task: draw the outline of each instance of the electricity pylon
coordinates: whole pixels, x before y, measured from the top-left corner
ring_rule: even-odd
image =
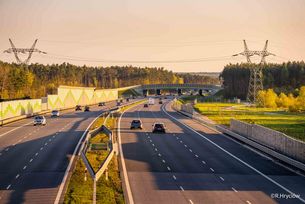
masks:
[[[35,40],[31,48],[16,48],[11,39],[9,39],[9,41],[11,46],[12,47],[4,51],[4,53],[14,53],[14,55],[18,64],[22,64],[27,65],[29,62],[31,58],[33,53],[35,52],[44,54],[48,54],[47,53],[39,50],[35,48],[36,44],[38,40],[38,39]],[[19,53],[24,54],[28,53],[28,57],[23,61],[20,59],[18,55]]]
[[[249,50],[247,44],[245,40],[243,40],[244,46],[244,51],[240,53],[239,53],[232,56],[236,56],[241,55],[246,57],[248,63],[252,63],[250,57],[256,55],[261,57],[261,60],[258,67],[251,66],[250,69],[250,75],[248,88],[247,97],[247,101],[252,102],[256,102],[256,98],[259,91],[264,89],[263,88],[263,75],[262,68],[263,70],[263,65],[266,64],[266,57],[270,55],[271,55],[275,56],[276,55],[267,51],[268,44],[268,40],[267,39],[264,47],[262,51],[255,51]]]

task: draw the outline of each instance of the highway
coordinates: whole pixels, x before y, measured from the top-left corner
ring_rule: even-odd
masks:
[[[62,112],[58,118],[52,118],[46,115],[47,121],[47,126],[33,126],[33,118],[29,118],[9,124],[0,128],[0,203],[54,203],[70,159],[78,142],[88,126],[101,112],[107,108],[115,106],[115,102],[108,102],[105,107],[91,106],[90,112],[77,111],[71,110]]]
[[[127,177],[124,182],[131,193],[130,198],[131,203],[141,204],[164,203],[184,204],[211,203],[284,203],[305,203],[305,177],[295,173],[262,154],[218,132],[212,130],[172,110],[168,102],[162,105],[158,104],[152,105],[147,108],[140,105],[126,111],[121,118],[120,129],[120,137],[123,161],[122,163],[126,170]],[[167,134],[151,134],[152,124],[157,121],[164,122],[167,127]],[[132,119],[142,119],[144,130],[129,130]],[[294,198],[290,197],[292,193],[296,194]]]

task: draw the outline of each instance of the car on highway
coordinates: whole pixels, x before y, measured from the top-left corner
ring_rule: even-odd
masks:
[[[126,102],[129,102],[131,100],[128,98],[127,97]]]
[[[89,106],[85,106],[84,108],[84,112],[86,112],[90,111],[90,107]]]
[[[130,129],[142,129],[143,128],[142,125],[142,121],[138,119],[136,120],[132,120],[130,127]]]
[[[149,98],[148,101],[149,106],[150,105],[154,105],[155,100],[153,99],[155,98]]]
[[[161,100],[160,99],[159,104],[163,104],[163,101]]]
[[[100,102],[99,101],[98,106],[105,106],[105,102]]]
[[[51,117],[59,117],[59,110],[52,110],[51,115]]]
[[[34,119],[34,126],[39,125],[44,125],[42,126],[46,125],[46,118],[43,116],[38,115],[40,116],[35,116]]]
[[[153,126],[152,133],[166,133],[166,127],[164,123],[157,122],[159,123],[155,123],[151,126]]]
[[[82,109],[82,107],[80,105],[76,105],[75,110],[76,111],[81,111]]]
[[[117,102],[117,106],[121,106],[121,102]]]
[[[144,106],[145,108],[149,107],[147,103],[145,103]]]

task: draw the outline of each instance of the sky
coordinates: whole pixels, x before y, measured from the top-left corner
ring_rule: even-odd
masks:
[[[48,53],[44,55],[34,53],[31,62],[47,64],[67,62],[78,65],[99,66],[124,65],[131,65],[143,67],[162,67],[177,72],[220,72],[227,63],[247,62],[243,56],[232,57],[232,55],[243,51],[242,39],[246,39],[250,50],[262,50],[265,40],[269,40],[268,51],[277,55],[266,58],[268,62],[279,63],[290,60],[305,60],[305,0],[156,0],[152,1],[144,0],[39,0],[0,0],[0,60],[10,62],[15,61],[14,55],[2,52],[10,47],[8,39],[12,39],[16,47],[25,48],[31,47],[34,40],[38,39],[37,48]],[[259,58],[253,57],[253,62],[259,62]],[[27,55],[19,55],[24,59]]]

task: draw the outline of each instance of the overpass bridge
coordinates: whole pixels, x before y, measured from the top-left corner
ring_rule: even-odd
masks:
[[[190,90],[199,91],[197,92],[201,95],[205,93],[214,94],[223,88],[220,88],[222,87],[216,85],[202,84],[149,84],[145,85],[141,85],[133,87],[137,92],[143,94],[143,95],[147,95],[149,92],[153,90],[157,95],[160,95],[162,90],[167,90],[171,91],[172,90],[177,91],[178,94],[182,94],[183,90]]]

